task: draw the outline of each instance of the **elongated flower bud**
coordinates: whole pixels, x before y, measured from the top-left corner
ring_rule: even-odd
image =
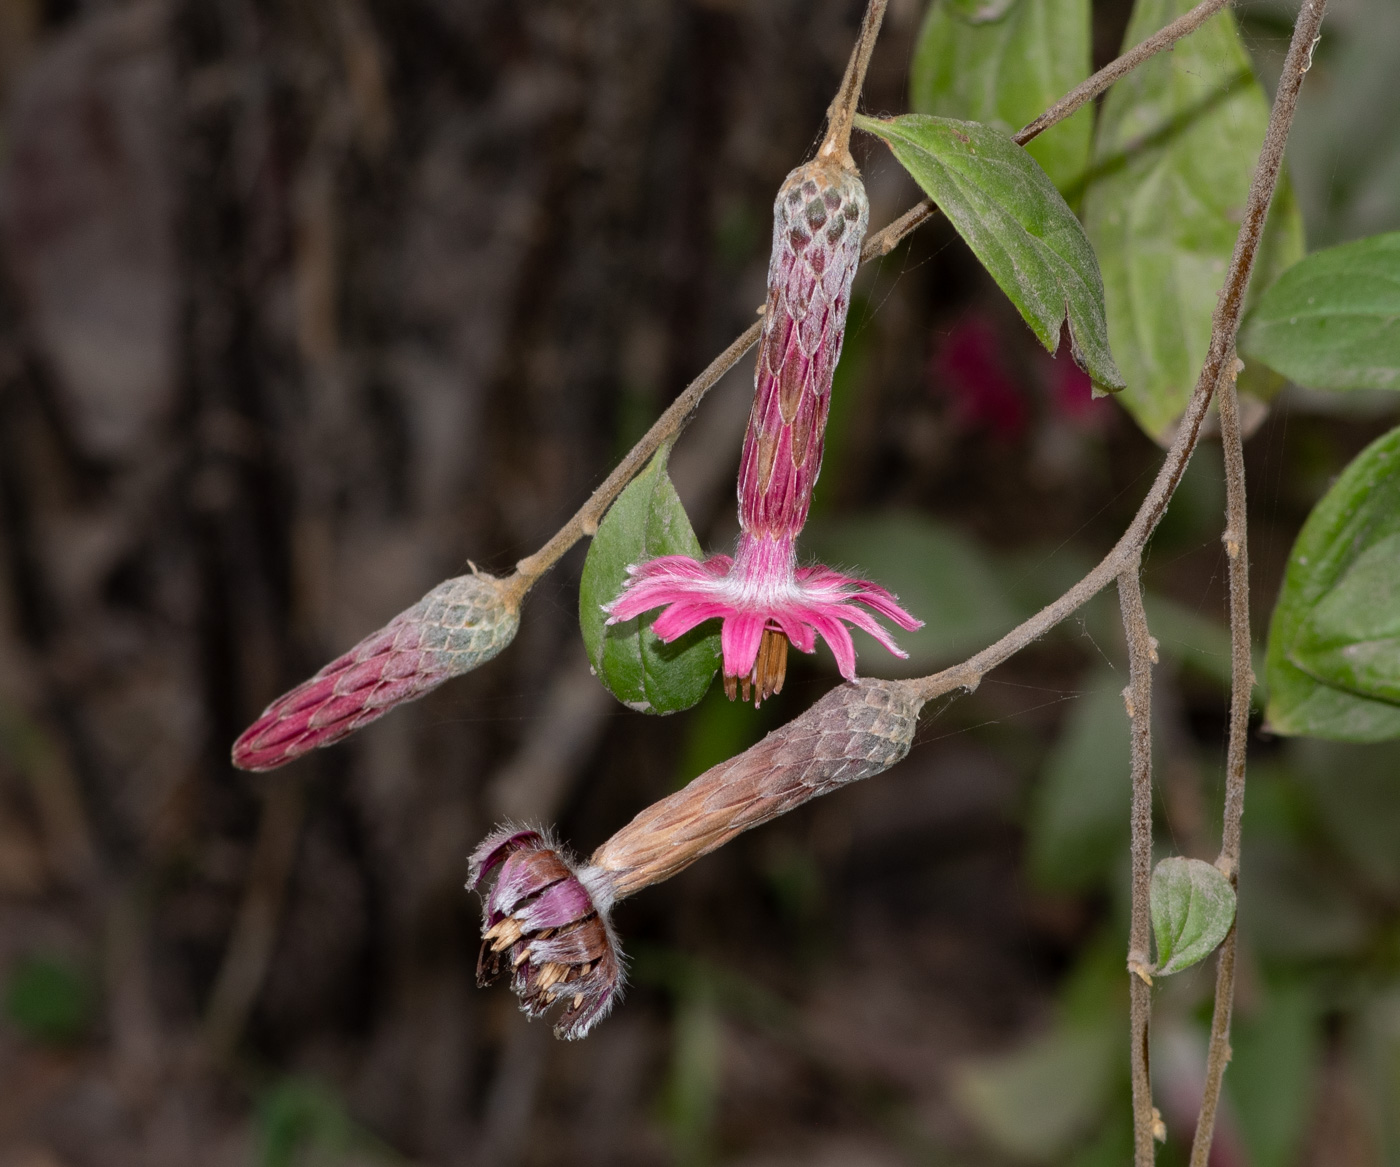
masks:
[[[855,649],[846,624],[864,629],[895,655],[906,656],[874,615],[884,616],[907,630],[921,626],[883,587],[821,566],[797,568],[796,538],[806,521],[820,468],[833,377],[842,346],[851,290],[868,221],[868,201],[855,168],[820,157],[790,172],[776,196],[766,309],[755,377],[755,395],[741,456],[738,490],[741,533],[734,558],[718,554],[701,563],[683,556],[663,557],[629,568],[630,578],[620,596],[607,607],[611,623],[632,619],[655,607],[667,607],[652,623],[653,633],[668,643],[710,618],[720,617],[725,687],[732,700],[742,685],[746,701],[754,690],[756,703],[782,689],[789,643],[810,654],[819,634],[831,647],[843,677],[855,679]]]
[[[837,687],[800,716],[739,755],[710,769],[680,791],[650,806],[597,849],[584,866],[571,860],[540,832],[505,827],[491,836],[473,853],[469,888],[483,892],[483,941],[478,968],[479,983],[486,984],[511,967],[513,988],[525,1013],[535,1017],[558,1001],[569,1002],[555,1029],[559,1037],[580,1037],[613,1006],[622,985],[622,958],[608,916],[615,901],[671,876],[739,834],[833,790],[888,769],[909,753],[922,701],[903,683],[866,680]],[[490,892],[481,890],[497,864],[502,870]]]
[[[749,750],[710,769],[681,790],[649,806],[593,853],[588,863],[609,875],[614,896],[617,900],[670,877],[743,832],[790,811],[816,797],[888,769],[908,755],[923,702],[903,683],[866,679],[834,689],[795,720],[768,735]]]
[[[315,748],[336,742],[402,703],[417,699],[452,677],[468,672],[493,658],[510,643],[519,627],[519,600],[499,579],[477,571],[441,582],[413,606],[273,703],[236,741],[231,754],[235,767],[258,772],[275,768]]]
[[[738,485],[740,524],[746,535],[791,543],[804,525],[820,469],[833,375],[842,349],[851,289],[869,219],[869,205],[859,174],[824,160],[815,160],[789,173],[774,203],[774,226],[764,323],[755,378],[755,397],[743,446]]]

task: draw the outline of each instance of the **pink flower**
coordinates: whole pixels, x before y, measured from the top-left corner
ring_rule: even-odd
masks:
[[[755,396],[742,453],[738,487],[741,534],[734,558],[719,554],[703,561],[672,555],[628,568],[630,577],[619,597],[607,606],[611,624],[631,619],[665,605],[651,629],[667,643],[709,619],[721,618],[724,684],[731,701],[742,683],[745,701],[753,687],[757,702],[782,689],[788,642],[811,654],[818,634],[829,644],[846,679],[855,679],[855,653],[847,623],[869,632],[894,654],[905,656],[872,612],[910,630],[921,626],[886,589],[821,566],[797,568],[795,541],[806,520],[819,471],[833,375],[840,354],[852,283],[868,221],[868,201],[855,170],[819,158],[791,172],[776,198],[765,320],[757,363]]]

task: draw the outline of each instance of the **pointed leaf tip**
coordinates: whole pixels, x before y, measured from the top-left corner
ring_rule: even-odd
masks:
[[[979,123],[909,113],[886,121],[860,117],[856,124],[885,141],[898,160],[947,217],[1019,311],[1046,349],[1054,354],[1059,346],[1062,326],[1068,322],[1074,359],[1100,389],[1119,390],[1126,385],[1109,348],[1102,279],[1094,252],[1081,224],[1037,161],[1005,134]]]

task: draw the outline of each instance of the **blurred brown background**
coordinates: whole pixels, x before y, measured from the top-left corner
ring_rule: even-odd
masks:
[[[585,853],[645,804],[803,708],[834,681],[829,656],[796,663],[787,692],[757,713],[716,699],[667,720],[625,712],[589,677],[575,623],[581,547],[529,598],[519,639],[501,658],[338,746],[262,778],[230,769],[229,743],[268,701],[468,562],[503,571],[552,533],[663,406],[762,303],[772,191],[816,141],[862,7],[853,0],[0,0],[0,1166],[465,1164],[1117,1162],[1125,1155],[1126,1012],[1119,1003],[1127,794],[1121,653],[1113,608],[1094,608],[961,702],[926,713],[919,744],[898,770],[756,832],[619,912],[634,983],[624,1004],[582,1044],[562,1045],[520,1016],[508,991],[473,987],[478,905],[462,888],[469,850],[503,816],[555,823]],[[1124,416],[1043,352],[942,223],[860,276],[811,544],[882,579],[920,569],[901,593],[932,630],[910,667],[926,671],[996,635],[1108,545],[1139,500],[1159,455]],[[1247,950],[1236,1092],[1217,1158],[1256,1167],[1396,1162],[1400,1071],[1400,900],[1393,755],[1260,741],[1244,869]],[[1165,607],[1160,783],[1165,848],[1213,855],[1224,713],[1218,448],[1205,445],[1154,546],[1148,582]],[[1292,160],[1314,247],[1397,224],[1400,121],[1349,93],[1384,92],[1392,0],[1337,0]],[[1249,445],[1260,635],[1296,527],[1346,458],[1394,421],[1386,399],[1325,415],[1307,395],[1286,393]],[[731,491],[752,374],[747,361],[718,388],[677,448],[672,470],[704,543],[720,548],[735,534]],[[1189,1136],[1209,970],[1162,991],[1157,1072],[1177,1163]],[[901,111],[921,2],[893,0],[864,105]],[[885,152],[860,144],[877,226],[916,198]],[[1292,9],[1251,7],[1244,30],[1267,83]],[[1097,0],[1095,63],[1115,55],[1130,5]]]

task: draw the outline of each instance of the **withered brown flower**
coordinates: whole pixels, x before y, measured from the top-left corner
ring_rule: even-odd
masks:
[[[620,951],[608,915],[613,900],[609,879],[588,878],[549,836],[536,830],[506,827],[490,835],[471,856],[468,887],[481,893],[484,900],[483,939],[477,966],[477,985],[486,986],[508,970],[523,1012],[532,1017],[540,1016],[556,1003],[567,1002],[555,1026],[555,1035],[570,1040],[583,1037],[596,1022],[606,1016],[621,993],[625,977]],[[489,892],[482,888],[495,877]]]

